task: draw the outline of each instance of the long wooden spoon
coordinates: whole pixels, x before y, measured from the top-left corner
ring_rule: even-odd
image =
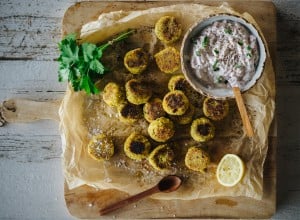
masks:
[[[129,197],[116,203],[115,203],[104,208],[99,211],[100,215],[104,215],[127,205],[138,201],[146,197],[156,193],[162,192],[167,193],[172,192],[178,189],[183,181],[177,176],[173,175],[169,175],[169,176],[164,177],[158,184],[151,188],[138,194]]]
[[[253,134],[253,129],[248,116],[244,102],[241,94],[240,89],[239,87],[232,87],[233,91],[236,101],[241,117],[243,125],[246,131],[246,133],[248,137],[253,137],[254,133]]]

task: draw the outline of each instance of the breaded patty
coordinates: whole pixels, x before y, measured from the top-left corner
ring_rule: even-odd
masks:
[[[215,127],[211,122],[210,120],[204,117],[196,119],[192,122],[190,133],[192,137],[195,141],[204,142],[205,142],[213,138],[215,134]]]
[[[180,54],[178,50],[176,48],[172,47],[166,47],[166,48],[155,54],[154,57],[157,65],[160,70],[165,73],[173,73],[179,69],[180,67]]]
[[[124,103],[118,107],[119,116],[121,121],[127,123],[133,123],[137,121],[137,120],[142,118],[143,116],[142,110],[141,106],[136,105],[129,103]]]
[[[149,56],[142,48],[138,48],[127,52],[124,58],[124,64],[128,71],[132,73],[133,74],[139,74],[143,72],[147,67],[149,60]]]
[[[148,157],[150,151],[151,145],[148,139],[143,135],[136,132],[133,132],[126,140],[124,144],[124,151],[126,155],[127,156],[132,159],[135,160],[141,160],[147,157]]]
[[[173,122],[169,119],[164,117],[161,117],[153,121],[149,124],[148,131],[149,134],[152,139],[158,142],[165,142],[169,140],[174,134],[175,133],[174,126]]]
[[[203,107],[203,112],[205,116],[212,120],[218,121],[216,120],[221,120],[226,117],[229,111],[229,104],[227,100],[218,100],[211,98],[207,98],[204,100]]]
[[[181,35],[182,31],[182,29],[181,25],[174,16],[163,16],[156,22],[155,27],[155,33],[158,39],[162,41],[164,43],[169,44],[173,43],[179,39]]]
[[[195,108],[194,106],[190,104],[189,107],[183,115],[174,115],[169,117],[174,121],[174,122],[179,124],[181,125],[185,125],[191,123],[192,120],[195,112]]]
[[[102,95],[104,102],[108,105],[112,107],[116,107],[125,102],[125,93],[123,89],[116,83],[112,82],[108,82],[110,83],[107,83],[103,90]]]
[[[163,108],[168,114],[173,115],[182,115],[186,112],[189,107],[189,101],[185,94],[181,91],[177,90],[173,91],[171,91],[166,94],[163,99]]]
[[[93,136],[88,145],[88,154],[94,159],[98,161],[107,160],[108,160],[113,156],[114,152],[114,145],[112,139],[108,136],[104,134],[98,134],[100,135]]]
[[[176,75],[171,77],[168,83],[168,88],[170,91],[179,90],[185,92],[186,92],[188,88],[189,90],[189,84],[188,82],[183,75]]]
[[[173,161],[175,156],[174,152],[168,145],[164,144],[165,145],[160,145],[158,146],[150,153],[149,158],[149,163],[157,170],[162,171],[167,169],[171,167]]]
[[[150,122],[158,118],[162,117],[166,115],[166,113],[163,109],[162,104],[162,100],[158,98],[154,98],[146,103],[145,104],[143,108],[144,116],[147,121]]]
[[[191,87],[191,86],[188,82],[183,75],[176,75],[171,77],[168,83],[168,89],[171,91],[178,90],[183,91],[188,98],[191,103],[196,107],[198,107],[202,106],[203,100],[203,96]]]
[[[133,104],[138,105],[146,103],[150,98],[152,96],[152,92],[146,85],[135,79],[131,79],[125,84],[126,96],[128,101]]]
[[[207,167],[210,162],[210,158],[208,154],[200,148],[196,147],[192,146],[194,147],[190,147],[187,152],[185,158],[185,165],[190,169],[199,172],[204,173],[207,169]]]

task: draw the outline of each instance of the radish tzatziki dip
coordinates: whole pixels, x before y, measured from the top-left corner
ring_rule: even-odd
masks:
[[[236,86],[242,88],[250,81],[255,74],[257,63],[258,65],[259,55],[258,46],[256,37],[249,32],[243,25],[237,22],[226,20],[221,21],[217,21],[207,27],[197,36],[192,39],[193,46],[192,47],[192,51],[190,62],[191,62],[191,66],[194,71],[195,76],[205,83],[208,88],[227,88]]]

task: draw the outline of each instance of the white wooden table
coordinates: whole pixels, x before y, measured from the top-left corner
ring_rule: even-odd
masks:
[[[62,98],[66,85],[57,82],[57,71],[58,63],[54,60],[58,57],[57,44],[60,40],[61,20],[65,10],[77,1],[73,0],[0,0],[0,101],[15,97],[45,101]],[[0,219],[74,219],[69,214],[65,206],[63,194],[63,178],[61,166],[61,145],[57,122],[44,120],[25,124],[8,124],[0,129]],[[300,219],[300,98],[300,1],[274,0],[278,13],[278,57],[279,67],[276,72],[277,78],[277,109],[278,131],[277,168],[278,202],[277,212],[272,219]]]

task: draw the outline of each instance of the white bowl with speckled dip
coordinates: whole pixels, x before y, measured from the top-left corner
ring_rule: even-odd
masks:
[[[234,15],[226,14],[217,14],[199,21],[188,30],[184,37],[181,49],[181,60],[182,70],[187,80],[195,90],[207,96],[218,99],[234,98],[232,87],[239,87],[242,92],[246,91],[255,85],[263,72],[266,59],[266,48],[264,42],[256,28],[249,22],[243,18]]]

